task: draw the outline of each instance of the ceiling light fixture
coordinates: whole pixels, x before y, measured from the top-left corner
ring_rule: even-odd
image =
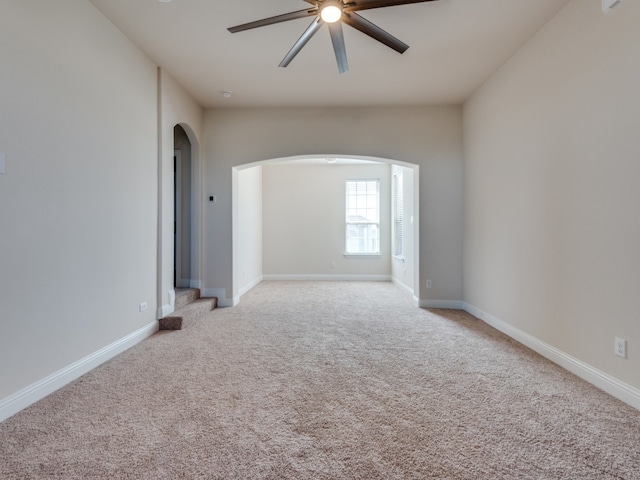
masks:
[[[328,23],[334,23],[341,19],[342,14],[343,3],[339,1],[335,0],[326,0],[323,4],[321,8],[320,15],[323,20]]]
[[[227,99],[232,97],[232,92],[228,91],[222,91],[221,93],[224,98],[228,98]]]

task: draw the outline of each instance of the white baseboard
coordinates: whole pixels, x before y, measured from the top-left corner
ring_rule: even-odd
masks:
[[[208,298],[214,297],[218,298],[218,307],[231,307],[237,305],[239,301],[239,297],[235,297],[229,300],[226,296],[226,288],[201,288],[201,296]]]
[[[174,312],[174,308],[173,306],[169,304],[165,304],[158,308],[157,317],[159,319],[161,319],[169,315]]]
[[[463,302],[459,301],[449,300],[441,300],[423,299],[419,299],[419,307],[422,308],[446,309],[450,309],[463,310]]]
[[[463,302],[463,309],[472,315],[533,350],[539,354],[613,396],[639,410],[640,410],[640,390],[617,379],[585,363],[515,327],[493,316],[470,304]]]
[[[384,282],[391,281],[391,275],[347,275],[315,274],[268,274],[263,276],[263,279],[269,281],[269,280],[282,281],[379,281]]]
[[[38,401],[105,362],[154,334],[158,331],[158,322],[154,321],[130,334],[56,372],[0,401],[0,421],[3,421],[23,409]]]
[[[404,292],[413,297],[414,293],[413,289],[408,286],[396,278],[395,277],[391,277],[391,282],[397,287]]]
[[[240,297],[245,294],[263,281],[263,276],[260,276],[255,279],[246,285],[241,288],[239,294]]]
[[[161,319],[169,315],[175,311],[175,293],[176,295],[175,289],[172,289],[167,292],[168,303],[163,305],[158,308],[157,313],[157,319]]]
[[[414,290],[399,280],[392,276],[391,282],[402,291],[411,297],[413,303],[416,307],[420,307],[420,301],[418,297],[414,294]]]

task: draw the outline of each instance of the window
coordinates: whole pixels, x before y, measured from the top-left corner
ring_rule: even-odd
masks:
[[[403,221],[403,202],[404,198],[403,191],[403,173],[400,168],[393,176],[392,185],[392,199],[393,203],[392,208],[392,246],[393,256],[400,258],[403,258],[403,248],[404,244],[403,239],[404,228]]]
[[[357,180],[346,180],[346,254],[359,255],[380,255],[379,203],[379,179],[355,179]]]

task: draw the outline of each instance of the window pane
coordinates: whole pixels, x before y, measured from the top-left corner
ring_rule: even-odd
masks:
[[[349,224],[347,227],[347,252],[352,253],[370,253],[374,254],[379,253],[379,244],[378,225],[372,224]]]
[[[380,249],[379,240],[379,180],[347,180],[346,185],[346,253],[379,254]]]

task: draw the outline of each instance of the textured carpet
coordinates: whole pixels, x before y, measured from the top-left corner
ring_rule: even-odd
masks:
[[[80,479],[101,478],[320,479],[640,479],[640,413],[558,367],[463,312],[418,309],[390,283],[264,282],[243,297],[240,306],[212,311],[185,322],[183,330],[157,334],[34,405],[0,424],[0,479],[49,478]]]

